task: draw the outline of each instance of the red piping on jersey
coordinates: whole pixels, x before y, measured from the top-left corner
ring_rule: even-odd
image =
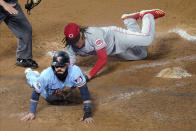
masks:
[[[142,33],[138,34],[133,34],[129,33],[125,32],[127,33],[123,32],[122,32],[118,30],[114,30],[114,31],[128,35],[142,36],[150,36],[151,28],[151,24],[150,22],[149,29],[148,33],[140,34]],[[149,21],[150,21],[149,15],[148,17]]]
[[[98,61],[97,59],[96,63],[89,73],[88,73],[90,76],[91,77],[95,76],[97,72],[101,70],[104,65],[106,64],[108,56],[107,58],[107,55],[106,48],[105,47],[101,49],[96,51],[98,57]]]

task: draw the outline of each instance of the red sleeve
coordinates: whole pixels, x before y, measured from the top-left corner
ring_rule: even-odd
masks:
[[[102,48],[102,49],[96,51],[98,57],[98,61],[97,59],[96,63],[89,73],[90,77],[91,77],[95,76],[98,71],[102,69],[102,67],[106,64],[107,60],[108,56],[107,58],[106,48]]]

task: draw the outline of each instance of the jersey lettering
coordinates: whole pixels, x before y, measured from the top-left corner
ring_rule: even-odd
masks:
[[[77,84],[82,83],[83,80],[81,76],[79,76],[75,81]]]

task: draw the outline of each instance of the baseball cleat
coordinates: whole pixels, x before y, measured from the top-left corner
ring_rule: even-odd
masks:
[[[27,67],[34,68],[38,68],[38,64],[33,60],[31,59],[25,59],[17,58],[16,65],[18,66]]]
[[[121,17],[122,20],[129,19],[129,18],[136,19],[137,20],[140,16],[140,12],[136,12],[136,13],[127,14],[123,14]]]
[[[141,20],[144,16],[144,15],[148,14],[152,14],[153,15],[155,19],[165,16],[165,12],[159,9],[154,9],[150,10],[144,10],[140,11],[140,16]]]

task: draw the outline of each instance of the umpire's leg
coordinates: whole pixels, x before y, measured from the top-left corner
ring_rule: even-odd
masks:
[[[18,11],[18,14],[14,14],[14,15],[9,14],[4,21],[6,21],[5,22],[11,30],[16,36],[18,39],[18,47],[16,52],[16,56],[17,58],[26,59],[32,59],[32,28],[30,24],[24,14],[19,4],[17,3],[15,7]]]

